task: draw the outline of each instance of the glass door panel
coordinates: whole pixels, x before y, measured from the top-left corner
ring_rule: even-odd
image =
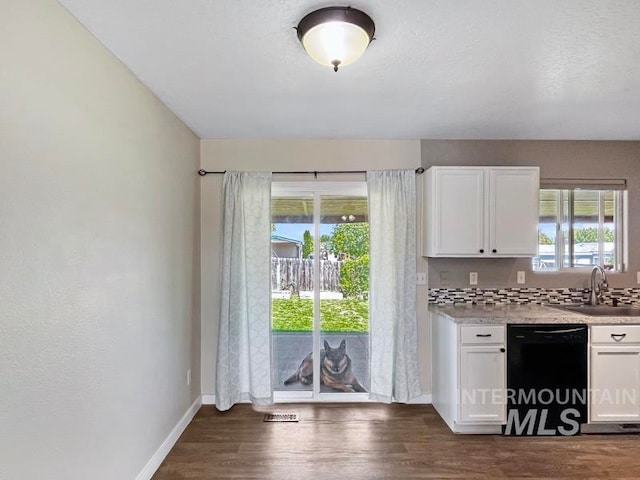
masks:
[[[320,199],[320,240],[318,248],[320,277],[319,282],[320,329],[321,347],[320,393],[350,393],[367,392],[369,388],[369,315],[368,302],[369,280],[369,230],[367,196],[334,196],[322,195]]]
[[[272,232],[271,237],[272,247],[271,270],[272,308],[272,369],[274,390],[313,392],[313,364],[312,360],[314,320],[313,295],[313,256],[309,249],[309,242],[313,243],[310,236],[313,231],[313,213],[314,197],[312,196],[272,197]]]

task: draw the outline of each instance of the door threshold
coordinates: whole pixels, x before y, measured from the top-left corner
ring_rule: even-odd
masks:
[[[369,403],[373,402],[369,397],[369,393],[320,393],[318,396],[314,397],[312,392],[306,391],[274,391],[274,402],[277,403]]]

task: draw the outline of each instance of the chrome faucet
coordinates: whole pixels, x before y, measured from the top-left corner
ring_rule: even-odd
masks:
[[[591,271],[590,282],[590,289],[589,299],[587,303],[590,305],[598,305],[600,300],[599,298],[601,294],[603,289],[608,287],[605,270],[599,265],[595,265]],[[601,275],[601,282],[596,284],[596,275],[599,271]]]

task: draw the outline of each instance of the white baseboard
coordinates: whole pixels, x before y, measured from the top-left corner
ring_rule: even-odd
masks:
[[[202,397],[202,405],[215,405],[215,394],[203,394]]]
[[[203,402],[201,397],[198,397],[188,409],[151,458],[136,478],[136,480],[150,480],[168,454],[200,408]]]

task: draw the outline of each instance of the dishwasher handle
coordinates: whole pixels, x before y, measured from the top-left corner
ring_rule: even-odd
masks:
[[[562,329],[554,330],[534,330],[533,333],[538,334],[562,334],[580,332],[584,330],[581,326],[577,328]]]

